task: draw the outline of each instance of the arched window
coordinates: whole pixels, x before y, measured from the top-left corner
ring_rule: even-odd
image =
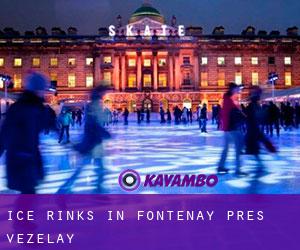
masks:
[[[183,107],[185,107],[189,109],[193,108],[192,107],[192,101],[189,99],[187,98],[183,100]]]

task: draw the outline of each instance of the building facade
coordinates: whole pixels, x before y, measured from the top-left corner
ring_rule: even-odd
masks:
[[[177,24],[177,20],[174,16],[168,26],[164,17],[154,8],[148,4],[144,5],[135,11],[128,22],[124,26],[121,16],[117,18],[116,26],[104,28],[99,28],[99,35],[85,36],[78,35],[75,28],[70,28],[67,34],[58,28],[53,28],[51,34],[47,34],[46,30],[40,27],[34,32],[27,32],[23,36],[12,29],[6,28],[0,34],[0,74],[7,74],[13,77],[14,85],[13,93],[22,90],[24,79],[28,70],[35,70],[48,76],[52,81],[57,83],[57,95],[49,95],[47,100],[51,103],[56,103],[62,100],[66,101],[77,102],[88,100],[88,93],[91,88],[100,84],[108,86],[111,90],[105,97],[105,103],[112,108],[121,108],[128,107],[131,111],[141,107],[147,107],[156,112],[160,106],[172,109],[175,105],[196,108],[200,102],[208,103],[209,107],[220,102],[229,82],[235,82],[239,84],[245,84],[245,96],[250,86],[259,85],[268,89],[267,80],[270,72],[278,72],[279,78],[276,84],[276,89],[282,89],[300,86],[300,40],[296,27],[288,29],[288,34],[282,35],[275,31],[268,34],[262,31],[256,33],[254,27],[249,27],[239,35],[225,35],[223,27],[216,27],[211,35],[203,35],[201,27],[186,27],[182,36],[182,26]],[[4,84],[0,82],[1,88]]]

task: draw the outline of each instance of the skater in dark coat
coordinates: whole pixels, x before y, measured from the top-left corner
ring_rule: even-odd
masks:
[[[36,187],[44,177],[44,172],[42,160],[39,148],[39,135],[43,130],[48,129],[49,124],[55,124],[55,121],[50,121],[51,117],[55,118],[49,114],[49,110],[43,104],[44,91],[49,83],[43,75],[35,73],[31,73],[26,79],[25,86],[25,90],[17,101],[10,107],[8,111],[0,132],[0,155],[6,150],[6,175],[8,188],[19,191],[23,194],[34,194],[36,191]]]

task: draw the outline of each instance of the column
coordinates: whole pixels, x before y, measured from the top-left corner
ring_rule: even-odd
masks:
[[[169,58],[168,62],[169,68],[169,73],[168,71],[169,75],[168,79],[169,83],[169,87],[170,91],[173,91],[174,87],[174,64],[173,53],[170,53],[168,54]]]
[[[195,83],[194,81],[194,89],[197,89],[195,90],[199,89],[200,84],[199,80],[200,82],[199,71],[199,55],[196,51],[194,54],[194,73],[195,71],[194,79]]]
[[[102,57],[98,54],[97,53],[94,57],[94,86],[99,85],[100,81],[102,80],[101,67],[101,59]]]
[[[114,85],[114,89],[118,91],[120,90],[120,61],[119,54],[115,54],[114,59],[114,70],[113,75]]]
[[[154,80],[153,83],[154,83],[153,87],[154,91],[157,91],[158,87],[158,66],[157,55],[157,51],[154,51],[153,54],[153,76]]]
[[[125,52],[123,55],[122,53],[121,62],[121,81],[122,91],[125,91],[126,87],[126,61]]]
[[[179,53],[176,53],[175,56],[175,89],[176,91],[180,90],[181,82],[181,75],[180,64],[180,60]]]
[[[139,50],[137,53],[137,86],[139,91],[143,90],[142,89],[142,62],[141,53]]]

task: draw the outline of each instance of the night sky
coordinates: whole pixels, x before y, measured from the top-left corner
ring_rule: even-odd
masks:
[[[227,34],[231,33],[239,34],[247,25],[253,25],[258,30],[263,29],[268,31],[273,30],[279,30],[284,34],[287,27],[296,25],[300,28],[300,0],[150,0],[151,4],[155,7],[166,17],[168,22],[173,14],[177,16],[178,23],[186,25],[202,26],[204,29],[204,33],[210,33],[215,26],[223,25]],[[115,24],[115,18],[119,13],[125,22],[136,9],[141,6],[143,0],[0,0],[1,11],[0,18],[0,29],[7,27],[13,27],[17,30],[24,32],[26,30],[33,30],[38,26],[44,26],[50,31],[51,27],[57,26],[65,29],[71,26],[77,27],[80,34],[96,34],[99,27],[106,27],[111,24]]]

